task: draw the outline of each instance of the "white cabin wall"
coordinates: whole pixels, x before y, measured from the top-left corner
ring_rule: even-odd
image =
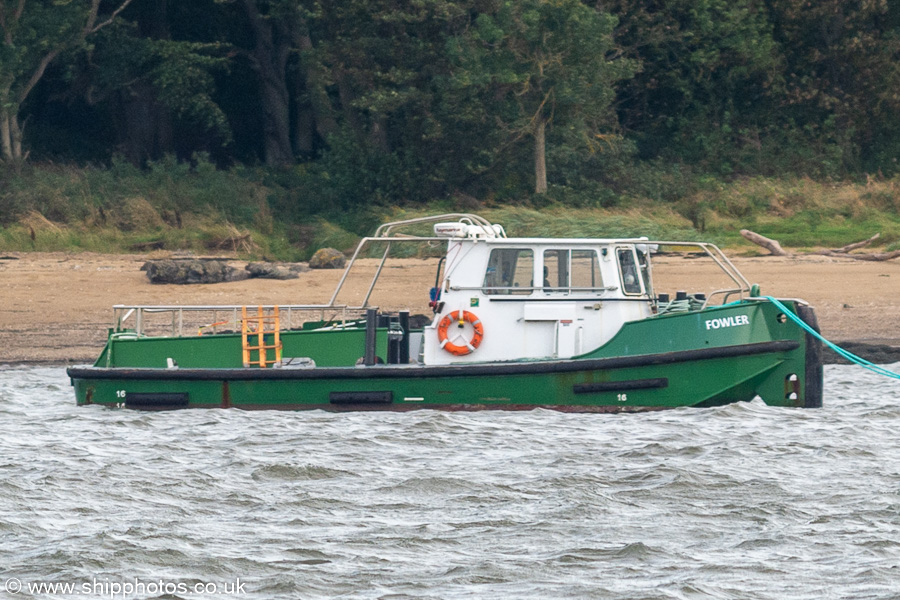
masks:
[[[478,287],[482,285],[486,266],[489,258],[490,248],[486,242],[454,242],[448,245],[447,262],[444,272],[444,279],[451,287]]]
[[[617,288],[587,298],[568,293],[538,289],[528,296],[506,295],[487,295],[482,288],[491,249],[497,247],[534,248],[535,281],[542,281],[543,265],[543,250],[547,248],[588,247],[580,244],[555,243],[549,247],[546,240],[459,241],[451,240],[448,246],[448,256],[442,295],[443,309],[424,331],[424,364],[459,364],[535,358],[567,358],[592,351],[609,341],[621,328],[624,322],[651,317],[649,302],[634,301],[641,297],[624,295],[614,246],[610,246],[605,256],[600,255],[599,264],[603,285]],[[481,320],[484,328],[483,342],[474,352],[460,356],[454,355],[439,347],[438,324],[444,316],[459,310],[468,311]],[[452,336],[456,331],[456,324],[452,322],[447,332]],[[471,326],[465,325],[465,338],[471,338]]]

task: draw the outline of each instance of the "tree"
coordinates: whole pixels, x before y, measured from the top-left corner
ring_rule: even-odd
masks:
[[[662,3],[655,0],[610,0],[609,9],[620,18],[615,37],[627,55],[641,62],[641,71],[620,88],[617,104],[622,126],[638,140],[644,157],[664,156],[668,159],[690,162],[712,162],[717,166],[727,162],[730,154],[745,144],[760,152],[759,132],[777,123],[778,90],[782,89],[782,60],[765,7],[755,0],[674,0]]]
[[[296,156],[310,157],[317,150],[321,140],[337,129],[333,108],[326,89],[327,84],[321,66],[317,61],[310,21],[315,21],[324,9],[311,0],[216,0],[219,4],[234,5],[238,10],[233,16],[242,19],[248,30],[249,38],[236,43],[256,74],[260,108],[262,150],[265,163],[270,166],[283,167],[294,163]]]
[[[887,0],[865,0],[857,2],[826,0],[811,3],[798,0],[767,0],[770,19],[775,26],[775,37],[785,58],[786,91],[783,102],[799,126],[813,131],[816,136],[839,149],[842,172],[864,168],[897,170],[896,158],[900,148],[900,129],[897,118],[900,106],[900,6]]]
[[[187,130],[192,142],[187,153],[228,144],[231,140],[231,131],[227,116],[213,98],[215,87],[213,72],[226,72],[231,48],[228,44],[171,39],[167,0],[156,0],[136,6],[159,8],[148,18],[140,13],[126,13],[125,17],[136,17],[136,23],[120,22],[100,33],[80,68],[76,91],[91,105],[107,102],[111,105],[118,136],[117,145],[135,165],[171,152],[181,131]]]
[[[22,147],[23,126],[20,115],[21,106],[43,76],[48,66],[62,54],[83,47],[87,38],[112,22],[133,0],[119,0],[113,10],[101,16],[100,11],[101,0],[70,0],[66,2],[40,0],[26,4],[25,0],[18,0],[14,3],[0,0],[0,28],[3,38],[0,48],[0,155],[4,161],[15,162],[24,160],[27,156]]]
[[[294,33],[299,24],[299,3],[291,0],[241,0],[254,38],[254,47],[249,53],[251,63],[259,78],[259,88],[263,114],[263,139],[266,164],[270,166],[284,166],[293,163],[293,154],[290,138],[290,94],[287,76],[288,72],[288,62],[294,49],[293,44]]]
[[[341,204],[426,201],[452,193],[469,174],[461,167],[473,146],[482,142],[479,136],[460,135],[459,108],[445,92],[450,67],[445,50],[448,38],[461,32],[469,21],[470,1],[466,0],[350,0],[337,3],[324,3],[309,20],[312,43],[309,51],[302,54],[304,64],[314,69],[326,86],[337,125],[323,153],[322,170],[328,174],[330,190],[340,191]]]
[[[505,146],[515,145],[521,139],[530,136],[533,142],[534,188],[539,195],[547,190],[546,141],[548,128],[555,126],[572,131],[590,147],[596,143],[597,136],[615,126],[615,116],[611,108],[617,82],[633,75],[636,63],[619,57],[613,41],[614,16],[586,6],[577,0],[559,0],[552,2],[541,0],[504,0],[494,3],[496,9],[478,14],[469,29],[451,41],[449,49],[456,66],[452,78],[456,90],[477,98],[484,112],[479,116],[482,120],[495,123]]]

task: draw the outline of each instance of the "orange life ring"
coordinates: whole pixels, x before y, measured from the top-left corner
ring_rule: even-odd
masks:
[[[484,331],[483,325],[479,318],[469,311],[454,311],[443,317],[438,326],[437,330],[441,348],[455,355],[460,356],[468,354],[478,348],[483,339]],[[474,332],[472,339],[464,345],[458,345],[454,344],[449,341],[447,331],[452,322],[458,321],[460,328],[464,322],[468,322],[472,325]]]

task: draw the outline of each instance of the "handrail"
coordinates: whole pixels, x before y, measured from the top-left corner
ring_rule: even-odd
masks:
[[[113,306],[115,318],[115,330],[123,330],[123,324],[133,316],[135,323],[134,332],[138,335],[143,335],[145,330],[145,316],[172,313],[171,331],[173,336],[184,337],[185,324],[184,319],[184,313],[213,313],[229,311],[233,314],[231,320],[218,322],[218,317],[214,317],[215,325],[222,325],[228,323],[232,323],[235,330],[239,329],[240,318],[238,314],[245,305],[130,305],[118,304]],[[327,311],[340,311],[340,322],[345,323],[348,319],[350,313],[363,311],[364,307],[353,307],[345,305],[326,305],[322,304],[308,305],[280,305],[271,304],[260,306],[265,310],[277,309],[286,315],[286,328],[291,329],[293,325],[292,320],[294,312],[307,312],[320,311],[322,321]],[[124,315],[119,314],[124,311]]]
[[[389,237],[393,229],[410,225],[420,224],[443,221],[451,219],[464,220],[469,220],[470,224],[476,224],[483,227],[488,234],[494,231],[491,223],[486,219],[478,215],[470,213],[446,213],[444,214],[398,221],[387,223],[379,226],[372,238],[382,238]]]
[[[375,236],[362,239],[348,263],[327,306],[333,306],[352,268],[364,247],[371,242],[387,243],[387,247],[382,257],[361,306],[366,307],[389,254],[391,244],[401,242],[452,241],[457,238],[437,237],[390,237],[392,227],[397,226],[439,221],[456,217],[473,218],[478,220],[478,224],[490,226],[490,223],[476,215],[468,215],[461,213],[451,213],[437,216],[389,223],[378,228]],[[750,292],[751,284],[717,245],[706,242],[666,241],[650,240],[646,238],[598,238],[596,239],[566,239],[565,243],[595,244],[600,241],[606,244],[615,244],[619,243],[650,247],[668,246],[686,248],[695,248],[701,251],[714,262],[738,288],[728,292],[739,294],[741,298]]]
[[[341,320],[346,321],[348,312],[361,311],[368,307],[368,303],[393,243],[438,241],[445,242],[461,242],[462,239],[434,236],[403,236],[394,230],[405,226],[456,219],[483,228],[488,238],[493,238],[496,243],[505,242],[505,232],[500,228],[496,229],[489,221],[477,215],[468,213],[449,213],[440,215],[391,222],[378,227],[374,236],[363,238],[357,246],[327,304],[303,305],[262,305],[270,309],[278,306],[288,314],[287,322],[290,329],[292,311],[321,311],[323,320],[326,311],[341,311]],[[693,248],[700,250],[710,258],[738,288],[730,290],[717,290],[710,295],[726,294],[726,298],[733,294],[739,294],[742,300],[751,290],[751,284],[724,253],[716,245],[707,242],[657,241],[644,238],[599,238],[595,239],[566,239],[559,242],[583,244],[630,244],[656,250],[660,247]],[[371,242],[386,243],[386,247],[361,306],[336,304],[337,298],[350,272],[364,247]],[[134,315],[136,324],[135,331],[141,335],[144,329],[143,319],[146,314],[171,312],[173,335],[183,335],[185,313],[200,311],[232,311],[234,315],[243,305],[120,305],[113,306],[117,318],[116,329],[121,329],[124,322]],[[612,291],[607,287],[578,289],[577,291]],[[540,239],[524,238],[523,244]],[[488,289],[484,285],[465,289]],[[507,291],[495,285],[488,288]],[[512,288],[520,292],[529,288]],[[237,329],[237,317],[233,316],[235,327]],[[533,291],[544,287],[533,287]],[[221,324],[214,318],[215,325]],[[570,293],[577,290],[570,287]],[[120,317],[120,311],[127,311]]]
[[[450,238],[431,236],[405,236],[399,237],[391,236],[395,229],[413,225],[444,221],[454,219],[461,221],[467,220],[471,224],[476,224],[483,228],[486,234],[492,237],[499,237],[490,222],[481,216],[470,213],[447,213],[439,215],[403,220],[386,223],[378,227],[374,235],[370,237],[365,237],[359,242],[342,275],[330,300],[329,305],[334,304],[351,270],[364,247],[371,242],[383,242],[387,240],[387,246],[364,299],[362,305],[366,307],[389,254],[392,241],[412,241],[416,242],[433,241],[445,242]]]
[[[465,286],[453,285],[446,288],[451,291],[481,291],[490,296],[494,291],[503,292],[524,292],[543,291],[550,294],[577,292],[598,292],[615,291],[620,288],[617,286],[606,286],[588,287],[566,286],[562,287],[556,286],[501,286],[493,285]]]
[[[635,243],[650,246],[666,246],[693,247],[702,249],[707,256],[737,285],[737,289],[733,290],[718,290],[709,295],[711,296],[725,292],[739,294],[742,300],[744,297],[744,293],[749,293],[751,289],[751,284],[717,245],[706,242],[684,242],[664,241],[631,240],[620,240],[627,243]]]

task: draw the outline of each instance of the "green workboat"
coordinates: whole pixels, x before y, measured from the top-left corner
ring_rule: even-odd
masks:
[[[442,409],[447,410],[518,410],[539,408],[583,412],[630,412],[689,406],[707,407],[760,398],[769,406],[820,407],[822,400],[821,348],[813,309],[802,300],[765,298],[715,245],[696,242],[655,241],[646,239],[512,238],[501,227],[473,214],[451,214],[385,224],[358,245],[329,303],[318,305],[242,306],[117,306],[106,345],[94,365],[67,369],[79,403],[149,410],[200,408],[364,410]],[[434,255],[434,277],[412,289],[393,289],[392,307],[409,300],[410,310],[391,314],[377,310],[372,294],[385,279],[392,257]],[[338,301],[347,278],[362,268],[373,275],[366,295],[351,304]],[[721,275],[722,287],[705,290],[692,289],[703,259]]]

